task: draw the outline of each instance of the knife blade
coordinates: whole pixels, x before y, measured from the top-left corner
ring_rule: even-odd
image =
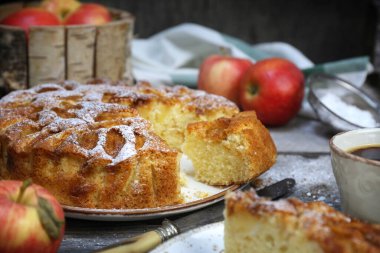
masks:
[[[175,221],[164,220],[161,227],[157,228],[156,230],[150,231],[136,237],[130,238],[104,248],[95,252],[102,253],[143,253],[151,250],[163,242],[179,234],[187,231],[199,226],[220,221],[224,220],[223,219],[224,202],[222,201],[200,210],[178,217]],[[273,199],[277,199],[287,195],[290,193],[295,184],[295,179],[287,178],[256,191],[259,196]]]
[[[282,180],[272,184],[259,190],[256,190],[256,192],[259,196],[271,198],[273,200],[275,200],[285,196],[291,193],[292,190],[296,183],[294,179],[292,178],[286,178]]]

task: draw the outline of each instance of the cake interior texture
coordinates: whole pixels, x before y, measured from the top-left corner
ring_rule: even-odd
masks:
[[[192,123],[188,125],[185,133],[185,141],[182,147],[183,151],[192,161],[194,166],[196,178],[200,181],[213,185],[229,185],[233,183],[243,183],[257,177],[271,167],[274,163],[276,159],[276,147],[268,131],[257,118],[255,112],[251,111],[237,113],[232,117],[228,118],[224,117],[211,121],[204,121]]]
[[[217,109],[203,111],[195,110],[189,110],[183,107],[183,105],[174,103],[169,105],[156,100],[155,102],[138,107],[138,111],[141,116],[151,122],[153,126],[153,131],[159,135],[163,139],[172,147],[176,148],[177,150],[181,150],[181,147],[184,141],[184,136],[185,130],[188,124],[193,122],[214,120],[220,117],[229,117],[237,113],[236,109],[230,108],[223,108],[221,107]],[[193,105],[197,108],[201,108],[203,106]]]
[[[370,253],[380,252],[380,225],[371,225],[348,217],[324,203],[320,202],[305,203],[295,199],[285,199],[277,201],[271,201],[267,199],[258,197],[254,191],[230,193],[226,198],[224,238],[225,252],[230,253],[252,252],[259,253],[289,253],[294,252],[317,253],[323,252],[328,253]]]

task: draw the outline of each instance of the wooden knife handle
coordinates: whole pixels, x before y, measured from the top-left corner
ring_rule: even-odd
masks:
[[[164,241],[168,240],[179,233],[179,229],[172,223],[168,220],[164,219],[162,226],[153,231],[147,232],[136,237],[130,238],[117,244],[105,248],[95,252],[102,253],[144,253],[149,251],[153,249]]]
[[[156,231],[150,231],[132,239],[133,242],[126,244],[121,244],[113,246],[110,248],[106,248],[100,251],[97,252],[101,253],[144,253],[149,251],[157,246],[162,242],[162,238],[160,234]]]

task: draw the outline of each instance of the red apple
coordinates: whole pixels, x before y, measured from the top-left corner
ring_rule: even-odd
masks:
[[[81,3],[79,1],[75,0],[43,0],[41,4],[41,7],[46,10],[54,14],[60,18],[61,20],[65,19],[65,17],[73,12],[80,7]]]
[[[51,26],[60,25],[60,22],[57,16],[47,11],[40,8],[25,8],[11,14],[1,21],[1,24],[5,25],[16,26],[23,28],[28,35],[29,26]]]
[[[30,253],[39,252],[56,252],[62,240],[64,232],[64,213],[58,201],[45,189],[38,185],[32,184],[30,180],[25,181],[1,180],[0,185],[0,252],[4,253],[13,252],[26,252]]]
[[[303,74],[296,65],[286,59],[276,58],[272,58],[257,62],[248,70],[242,79],[239,86],[239,99],[241,106],[244,110],[255,110],[258,117],[264,125],[271,126],[280,126],[285,124],[293,118],[297,114],[300,109],[304,95],[304,78]]]
[[[229,56],[213,55],[206,58],[201,65],[198,78],[198,89],[204,90],[210,93],[223,96],[229,99],[234,102],[238,102],[238,86],[244,73],[246,72],[248,68],[252,66],[252,62],[249,60],[240,58],[236,58]]]
[[[107,8],[99,4],[89,3],[85,4],[83,4],[76,10],[67,17],[64,23],[67,25],[80,25],[84,24],[93,25],[101,25],[109,22],[112,20],[111,15]]]

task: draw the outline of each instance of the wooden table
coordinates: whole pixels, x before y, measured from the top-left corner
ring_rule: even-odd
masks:
[[[278,158],[276,164],[267,172],[260,177],[258,181],[258,185],[265,185],[290,176],[296,180],[296,186],[291,196],[300,198],[305,201],[313,201],[318,200],[323,201],[339,209],[339,195],[332,171],[329,151],[328,140],[334,133],[328,130],[326,126],[317,121],[301,117],[297,117],[284,127],[270,129],[273,138],[276,144],[278,151]],[[67,219],[66,230],[65,236],[60,248],[60,252],[89,252],[117,242],[128,237],[134,236],[156,228],[161,225],[162,219],[144,221],[128,222],[112,222],[90,221],[71,219]],[[192,213],[198,213],[194,218],[194,222],[197,220],[201,224],[211,223],[222,219],[222,213],[225,203],[221,202]],[[189,214],[168,217],[174,221],[179,218]],[[191,219],[189,223],[193,222]]]

